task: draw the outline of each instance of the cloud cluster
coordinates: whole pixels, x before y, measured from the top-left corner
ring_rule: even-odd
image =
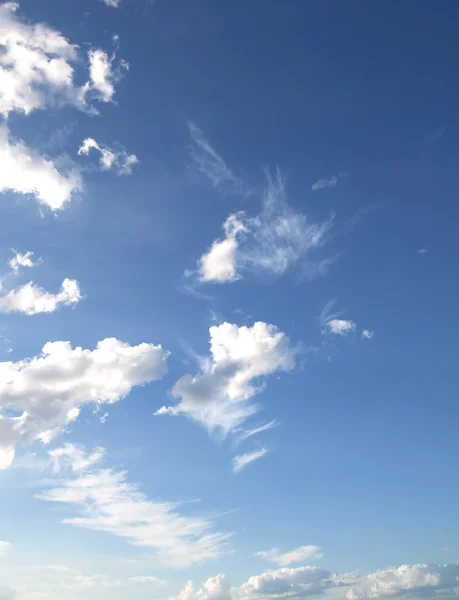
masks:
[[[322,178],[313,183],[311,187],[312,190],[315,191],[327,188],[336,187],[342,180],[348,176],[346,172],[341,172],[337,175],[334,175],[330,177],[326,178]]]
[[[77,516],[64,519],[64,523],[92,530],[111,534],[125,539],[133,545],[155,550],[158,561],[167,567],[182,568],[216,558],[225,553],[229,534],[214,531],[214,523],[212,519],[183,515],[178,511],[179,505],[167,502],[152,502],[136,486],[127,480],[127,473],[97,465],[103,456],[103,449],[98,448],[93,454],[87,454],[80,448],[68,444],[61,450],[50,452],[55,472],[63,474],[56,482],[52,488],[40,494],[39,498],[46,501],[65,505],[77,512]]]
[[[206,580],[199,589],[195,589],[193,581],[188,581],[184,588],[176,598],[176,600],[231,600],[230,585],[225,575],[220,574]]]
[[[108,338],[99,342],[95,350],[84,349],[80,347],[72,348],[69,342],[60,341],[47,343],[39,356],[15,362],[0,362],[0,468],[8,468],[14,457],[14,449],[17,444],[27,444],[37,440],[48,443],[60,433],[70,423],[78,418],[81,409],[85,404],[92,403],[97,405],[114,403],[125,397],[133,387],[145,384],[161,377],[166,371],[167,352],[159,345],[143,343],[136,346],[131,346],[114,338]]]
[[[70,104],[80,109],[97,112],[87,104],[94,99],[104,102],[112,101],[114,94],[114,83],[118,80],[122,70],[128,67],[122,60],[118,65],[114,65],[114,57],[110,58],[105,52],[99,49],[90,49],[88,53],[89,67],[89,81],[79,87],[74,80],[74,65],[79,59],[78,47],[70,42],[59,32],[41,23],[31,24],[23,22],[17,15],[19,4],[15,2],[7,2],[0,5],[0,113],[5,117],[13,111],[29,114],[34,110]]]
[[[161,408],[156,415],[184,415],[201,424],[211,433],[223,437],[236,430],[250,417],[258,411],[257,405],[253,403],[253,398],[263,387],[260,380],[279,371],[288,371],[293,370],[298,349],[292,346],[288,337],[274,326],[263,322],[257,322],[251,327],[225,323],[210,328],[210,358],[201,361],[201,371],[193,376],[187,375],[178,380],[172,390],[172,395],[180,401],[177,405]]]
[[[83,142],[78,151],[78,155],[88,155],[91,149],[98,151],[100,155],[100,159],[99,162],[101,170],[108,170],[113,169],[120,175],[128,175],[132,174],[132,166],[138,163],[137,157],[133,154],[129,154],[124,150],[117,151],[107,146],[100,146],[97,141],[91,138],[86,138]]]
[[[223,225],[225,236],[213,242],[210,248],[198,261],[198,276],[201,281],[223,283],[233,282],[242,277],[244,272],[264,273],[273,276],[280,276],[296,263],[302,261],[304,274],[313,277],[323,274],[333,261],[329,259],[317,260],[312,258],[313,253],[321,248],[328,240],[333,223],[333,217],[321,223],[312,222],[306,215],[295,210],[288,205],[284,178],[278,169],[274,178],[267,172],[267,184],[264,191],[262,211],[256,216],[252,217],[241,211],[230,215]]]
[[[39,260],[35,262],[31,257],[35,254],[30,251],[23,253],[12,250],[14,255],[8,263],[11,269],[15,272],[19,271],[21,267],[24,268],[31,268],[36,266],[39,264]]]

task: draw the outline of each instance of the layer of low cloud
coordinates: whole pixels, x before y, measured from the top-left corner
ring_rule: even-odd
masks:
[[[243,423],[250,417],[257,413],[259,409],[252,399],[263,389],[263,384],[260,380],[280,371],[291,371],[294,367],[298,349],[292,346],[288,337],[274,326],[263,322],[257,322],[251,327],[225,323],[210,328],[210,357],[201,361],[201,369],[195,376],[187,375],[178,380],[172,390],[172,396],[178,400],[178,404],[157,410],[157,415],[184,415],[204,426],[210,433],[222,437],[238,431]]]
[[[88,155],[91,150],[96,150],[100,155],[99,163],[101,170],[114,170],[120,175],[128,175],[132,174],[132,167],[139,162],[137,158],[134,154],[129,154],[124,150],[116,150],[107,146],[102,146],[95,140],[91,138],[86,138],[83,142],[78,151],[78,155]]]
[[[174,600],[227,600],[231,598],[239,600],[278,600],[287,598],[291,600],[322,595],[328,590],[342,588],[342,596],[346,595],[348,600],[367,600],[383,598],[437,598],[441,595],[455,598],[455,590],[458,586],[459,576],[459,563],[441,564],[412,564],[384,570],[363,576],[352,573],[337,574],[315,566],[306,565],[294,568],[284,567],[253,576],[240,586],[231,587],[225,575],[221,574],[204,582],[201,587],[196,588],[191,580]]]
[[[333,217],[321,223],[312,222],[306,215],[295,210],[288,205],[285,180],[278,169],[274,179],[267,173],[267,183],[264,191],[262,211],[256,216],[252,217],[241,211],[230,215],[223,225],[224,237],[214,241],[209,250],[198,260],[198,278],[204,282],[226,283],[233,282],[242,277],[245,272],[261,273],[276,277],[280,276],[294,265],[301,262],[304,275],[311,278],[324,274],[333,263],[331,259],[318,259],[313,255],[328,241],[333,222]]]
[[[129,482],[127,472],[99,466],[104,455],[103,449],[97,448],[94,453],[86,453],[82,448],[67,444],[63,449],[50,452],[54,467],[54,472],[58,474],[51,488],[39,494],[39,498],[45,501],[61,504],[76,512],[76,516],[65,518],[63,523],[120,537],[137,546],[154,550],[159,563],[168,567],[183,568],[215,559],[227,552],[227,545],[230,534],[215,531],[213,519],[194,516],[186,516],[179,511],[180,506],[175,503],[150,501],[135,484]]]
[[[0,162],[2,166],[0,170],[0,193],[10,192],[33,196],[39,204],[55,211],[62,209],[81,188],[82,184],[80,173],[76,167],[67,170],[59,169],[56,163],[52,160],[42,156],[26,145],[23,141],[12,139],[8,127],[4,124],[0,124]]]
[[[18,15],[19,4],[15,2],[7,2],[0,5],[0,114],[6,117],[13,111],[28,114],[35,110],[54,106],[58,107],[68,104],[89,112],[97,112],[91,103],[94,99],[103,102],[112,102],[115,91],[115,85],[128,65],[123,61],[115,62],[115,56],[110,57],[103,50],[91,48],[88,53],[89,71],[89,80],[83,85],[79,85],[74,81],[74,66],[81,57],[78,46],[72,44],[59,32],[44,24],[31,24],[22,20]]]
[[[250,464],[266,456],[268,452],[267,448],[264,447],[258,450],[235,456],[232,461],[233,472],[238,473],[244,469]]]
[[[281,567],[287,567],[294,564],[304,563],[312,560],[316,560],[323,557],[320,547],[313,545],[304,545],[293,550],[282,553],[276,548],[270,550],[257,552],[255,555],[263,559],[274,563]]]
[[[159,345],[143,343],[133,347],[112,337],[99,342],[94,350],[84,349],[80,347],[73,348],[69,342],[59,341],[46,343],[40,355],[15,362],[0,362],[0,468],[7,468],[14,458],[16,444],[29,444],[38,440],[47,444],[61,433],[66,426],[77,419],[83,406],[89,404],[112,404],[127,396],[133,387],[140,386],[160,378],[166,371],[167,352]]]

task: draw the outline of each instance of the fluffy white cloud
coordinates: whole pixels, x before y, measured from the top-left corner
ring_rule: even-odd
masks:
[[[375,335],[375,331],[366,329],[364,329],[361,334],[361,337],[364,339],[373,339]]]
[[[107,6],[114,7],[119,7],[121,0],[102,0]]]
[[[189,149],[189,153],[193,168],[209,180],[215,188],[226,185],[234,188],[240,190],[242,183],[240,179],[232,172],[223,159],[213,148],[203,133],[194,123],[189,122],[189,131],[192,143]]]
[[[15,251],[17,250],[11,250],[14,254],[13,259],[12,257],[8,263],[11,269],[16,272],[20,270],[21,267],[26,268],[31,268],[37,266],[39,263],[39,261],[33,261],[32,257],[34,253],[29,251],[23,254],[20,252]]]
[[[11,544],[8,542],[0,540],[0,556],[4,555],[10,548]]]
[[[233,471],[236,473],[240,472],[242,470],[251,463],[265,456],[268,452],[267,448],[264,447],[259,450],[251,452],[246,453],[241,455],[236,455],[232,460]]]
[[[187,375],[178,380],[172,390],[172,395],[180,401],[176,406],[163,407],[155,414],[184,415],[205,426],[208,431],[223,436],[235,431],[244,421],[257,412],[258,408],[253,402],[253,398],[263,387],[258,380],[279,371],[288,371],[293,370],[298,349],[291,346],[289,338],[274,326],[258,321],[251,327],[234,325],[226,322],[218,326],[211,327],[209,331],[211,355],[209,359],[202,361],[201,370],[196,376]]]
[[[92,49],[88,52],[89,64],[89,73],[90,81],[85,85],[84,94],[97,99],[103,102],[108,102],[112,101],[115,91],[115,84],[121,77],[123,71],[129,69],[128,63],[124,61],[120,61],[118,65],[114,65],[115,54],[109,57],[107,53],[100,49]],[[117,36],[114,41],[118,41]]]
[[[290,267],[301,260],[305,276],[312,277],[324,274],[333,261],[329,259],[318,261],[310,259],[311,254],[322,247],[328,239],[333,219],[320,223],[311,223],[306,215],[298,212],[288,205],[284,179],[278,169],[275,180],[267,174],[267,185],[264,193],[263,208],[259,215],[252,217],[243,212],[234,213],[228,217],[223,226],[225,237],[214,241],[208,252],[201,257],[198,263],[198,274],[200,281],[231,282],[241,277],[243,272],[265,273],[275,276],[280,276]]]
[[[327,322],[326,326],[329,333],[336,335],[345,336],[355,331],[356,329],[356,324],[352,320],[336,319],[332,319]]]
[[[296,568],[283,568],[272,571],[267,571],[260,575],[250,577],[248,581],[235,590],[238,598],[249,600],[253,599],[300,598],[306,596],[319,594],[323,593],[326,589],[334,587],[339,583],[334,575],[328,571],[314,566],[303,566]]]
[[[343,178],[347,177],[347,173],[341,172],[338,175],[334,175],[328,178],[322,178],[317,181],[313,183],[311,187],[314,192],[318,190],[332,187],[336,187],[343,179]]]
[[[48,443],[70,423],[78,418],[81,408],[87,403],[104,404],[114,403],[125,397],[133,387],[145,384],[161,377],[166,371],[167,352],[159,345],[143,343],[136,346],[131,346],[114,338],[108,338],[98,343],[95,350],[72,348],[69,342],[47,342],[39,356],[15,362],[0,362],[0,468],[7,468],[13,459],[15,446],[20,443],[27,444],[37,440]]]
[[[348,600],[374,599],[387,596],[402,596],[410,593],[421,592],[423,597],[435,596],[434,591],[440,589],[452,589],[459,586],[459,563],[441,564],[412,564],[375,572],[361,578],[358,587],[351,588],[347,595]]]
[[[60,290],[56,295],[48,292],[31,282],[19,287],[0,297],[0,313],[6,313],[19,312],[28,315],[34,315],[40,313],[50,313],[55,311],[62,305],[70,306],[79,302],[82,298],[78,282],[71,279],[65,279],[62,283]]]
[[[58,472],[64,467],[64,475],[55,482],[53,488],[38,495],[42,500],[64,504],[74,508],[79,516],[64,519],[64,523],[121,537],[127,540],[134,545],[155,550],[159,561],[166,566],[182,568],[201,563],[219,556],[226,552],[226,547],[229,534],[214,532],[214,523],[211,519],[183,515],[178,512],[178,505],[173,503],[151,501],[133,484],[128,481],[126,472],[97,466],[97,462],[102,458],[103,452],[99,447],[92,455],[86,456],[81,449],[66,445],[59,457]],[[72,457],[76,458],[76,465],[72,465]],[[57,456],[54,450],[53,460]]]
[[[88,54],[89,64],[89,81],[81,87],[75,83],[73,64],[79,60],[78,46],[72,44],[59,32],[43,24],[30,24],[22,21],[17,15],[19,4],[15,2],[7,2],[0,5],[0,113],[6,118],[11,111],[18,111],[28,114],[37,109],[42,109],[51,106],[73,105],[83,110],[96,111],[88,105],[88,100],[95,99],[104,102],[112,101],[114,93],[114,84],[119,78],[122,70],[128,66],[123,60],[114,67],[114,57],[109,58],[105,52],[99,49],[91,49]]]
[[[119,175],[128,175],[132,174],[132,166],[138,163],[137,157],[133,154],[127,154],[126,151],[122,150],[117,151],[106,146],[100,146],[93,138],[86,138],[83,142],[78,151],[78,155],[88,155],[91,149],[98,151],[100,155],[100,166],[101,170],[108,170],[112,169],[116,170]]]
[[[0,163],[2,167],[0,171],[0,194],[9,191],[21,194],[33,195],[40,204],[46,206],[54,211],[61,209],[69,202],[73,194],[81,189],[81,176],[76,168],[65,171],[60,171],[52,160],[40,156],[20,140],[11,140],[6,124],[0,124]]]
[[[230,585],[225,575],[220,574],[206,580],[201,587],[196,590],[192,581],[188,581],[184,588],[176,598],[176,600],[231,600]]]
[[[284,553],[280,553],[278,549],[274,548],[270,550],[257,552],[256,555],[264,559],[275,563],[281,567],[284,567],[299,563],[321,558],[323,555],[320,547],[312,545],[305,545]]]

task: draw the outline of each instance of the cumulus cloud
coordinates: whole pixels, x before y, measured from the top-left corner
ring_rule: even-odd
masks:
[[[232,460],[233,471],[236,473],[240,472],[242,470],[251,463],[265,456],[268,452],[267,448],[264,447],[259,450],[251,452],[246,453],[241,455],[236,455]]]
[[[34,267],[38,265],[40,261],[34,261],[32,258],[34,253],[30,251],[25,252],[24,254],[15,250],[11,250],[14,254],[13,258],[11,258],[8,264],[13,271],[15,272],[19,271],[21,267],[24,268],[30,268]]]
[[[129,154],[124,150],[117,151],[107,146],[100,146],[93,138],[86,138],[82,144],[78,151],[78,155],[88,155],[91,149],[98,151],[100,155],[100,159],[99,162],[101,170],[108,170],[113,169],[120,175],[128,175],[132,174],[132,166],[138,163],[137,157],[133,154]]]
[[[322,223],[314,223],[304,214],[295,210],[288,205],[284,178],[278,169],[274,179],[267,173],[267,184],[264,192],[262,212],[253,218],[241,211],[230,215],[223,225],[225,236],[213,242],[210,248],[198,261],[198,276],[201,281],[222,283],[235,281],[241,277],[244,271],[280,276],[294,264],[302,261],[304,274],[311,278],[324,274],[334,260],[313,260],[311,255],[327,242],[333,222],[333,217]]]
[[[314,192],[318,190],[327,188],[336,187],[346,176],[347,178],[347,173],[341,172],[337,175],[334,175],[330,177],[326,178],[322,178],[313,183],[311,187]]]
[[[38,440],[47,444],[63,431],[67,425],[78,418],[81,408],[90,403],[98,405],[115,403],[128,395],[132,388],[160,378],[166,371],[167,352],[159,345],[143,343],[133,347],[112,337],[99,342],[95,350],[74,348],[66,341],[47,342],[39,356],[14,362],[0,362],[0,468],[6,468],[13,462],[15,445],[28,444]]]
[[[89,82],[85,85],[84,94],[103,102],[111,102],[115,93],[115,84],[122,76],[123,71],[130,69],[128,63],[122,60],[115,64],[115,53],[110,58],[107,53],[100,49],[92,49],[88,51],[89,65]],[[115,37],[115,42],[119,39]]]
[[[88,106],[88,100],[96,99],[103,102],[112,101],[114,94],[114,85],[127,65],[123,60],[114,66],[114,57],[109,58],[105,52],[99,49],[90,49],[88,54],[89,66],[89,81],[81,87],[75,83],[73,65],[80,59],[78,47],[70,42],[59,32],[43,24],[30,24],[22,21],[18,16],[18,2],[7,2],[0,5],[0,112],[5,118],[12,111],[28,114],[37,109],[70,104],[80,109],[98,112]]]
[[[41,313],[50,313],[55,311],[62,305],[71,306],[79,302],[82,298],[79,285],[76,280],[69,279],[65,279],[62,283],[61,287],[58,293],[54,294],[47,292],[42,288],[31,282],[19,287],[0,297],[0,313],[8,313],[19,312],[28,315],[33,315]]]
[[[305,545],[284,553],[280,553],[278,549],[274,548],[270,550],[257,552],[256,555],[261,558],[275,563],[281,567],[286,567],[291,565],[316,559],[320,559],[323,555],[320,547],[312,545]]]
[[[261,379],[280,371],[291,371],[294,367],[298,348],[292,347],[289,338],[274,326],[258,321],[252,327],[240,326],[226,322],[218,326],[212,326],[209,331],[211,356],[207,359],[201,361],[201,371],[195,375],[186,375],[178,380],[172,390],[172,396],[180,401],[176,405],[162,408],[157,411],[156,415],[184,415],[204,426],[210,432],[225,438],[229,433],[237,431],[244,422],[258,411],[258,407],[253,401],[253,397],[264,388]]]
[[[0,124],[0,162],[2,166],[0,173],[0,194],[9,191],[21,194],[34,196],[38,203],[54,211],[62,209],[71,199],[73,195],[81,189],[81,177],[79,171],[75,168],[66,171],[58,169],[55,162],[39,155],[22,141],[11,139],[8,128],[5,124]]]
[[[107,6],[112,7],[119,7],[121,0],[102,0]]]
[[[199,589],[195,589],[193,581],[189,580],[179,595],[175,597],[175,600],[231,600],[230,585],[225,575],[221,574],[206,580]]]
[[[329,333],[336,335],[345,336],[355,331],[356,329],[356,324],[352,320],[336,319],[332,319],[327,322],[326,326]]]
[[[208,179],[215,188],[225,185],[239,190],[242,184],[241,180],[237,177],[227,165],[223,158],[215,151],[201,130],[193,122],[188,122],[191,141],[192,142],[189,148],[189,154],[192,167],[201,175]]]
[[[52,488],[39,494],[39,498],[45,501],[66,505],[76,511],[77,516],[64,519],[63,523],[109,534],[124,538],[133,545],[155,550],[159,562],[166,566],[178,568],[184,568],[216,558],[226,552],[227,541],[230,535],[214,531],[214,520],[181,514],[178,509],[180,505],[163,501],[157,502],[150,501],[136,486],[128,481],[126,472],[102,467],[98,463],[103,456],[103,450],[99,448],[92,454],[86,455],[81,448],[73,448],[68,443],[59,456],[58,469],[62,474],[53,484]],[[76,458],[76,464],[72,464],[72,457]]]
[[[433,597],[436,590],[452,590],[459,585],[459,563],[441,564],[410,564],[376,572],[360,578],[358,587],[353,587],[347,594],[348,600],[360,600],[409,595],[417,593],[423,597]]]

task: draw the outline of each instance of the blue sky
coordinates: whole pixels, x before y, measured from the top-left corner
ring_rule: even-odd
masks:
[[[0,600],[151,600],[272,600],[322,595],[336,600],[454,596],[459,586],[457,452],[456,318],[459,127],[457,112],[459,7],[453,2],[306,2],[179,0],[23,0],[0,5]]]

